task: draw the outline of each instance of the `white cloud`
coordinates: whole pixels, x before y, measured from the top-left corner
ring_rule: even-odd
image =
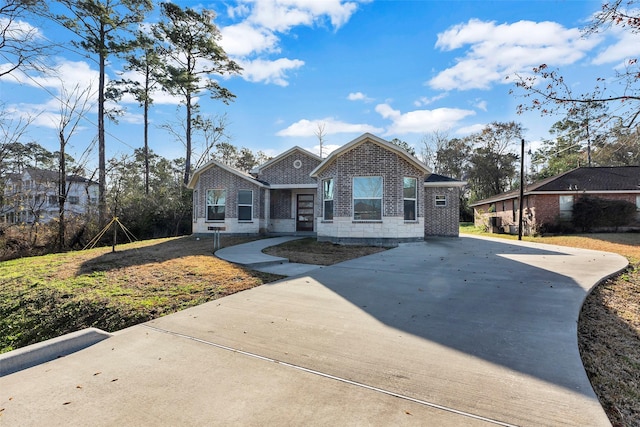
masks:
[[[346,23],[357,8],[357,2],[344,2],[340,0],[325,0],[321,1],[313,0],[249,0],[245,3],[253,6],[249,20],[259,26],[280,32],[284,32],[295,26],[302,25],[311,25],[327,16],[333,27],[338,28]]]
[[[221,29],[221,36],[222,34],[221,45],[229,56],[244,56],[266,52],[278,52],[277,46],[279,39],[274,33],[264,28],[257,28],[245,21],[241,23],[225,27]]]
[[[379,133],[384,130],[367,124],[353,124],[340,121],[330,117],[325,119],[313,120],[302,119],[286,128],[277,132],[276,136],[299,137],[311,137],[316,135],[319,126],[324,126],[324,132],[328,135],[346,133],[355,133],[360,134],[368,132],[373,133]]]
[[[364,93],[360,92],[351,92],[347,97],[348,100],[353,101],[357,101],[372,102],[374,98],[367,97]]]
[[[439,73],[427,83],[430,87],[442,90],[488,89],[493,83],[505,83],[505,77],[517,72],[522,72],[544,63],[556,66],[570,64],[579,60],[601,40],[597,37],[583,38],[579,29],[575,28],[568,29],[557,23],[547,21],[543,22],[521,21],[510,24],[499,24],[472,19],[466,23],[456,25],[438,35],[436,46],[445,52],[469,46],[463,57],[458,58],[455,65]]]
[[[392,120],[392,123],[387,129],[385,135],[399,135],[411,133],[426,133],[441,130],[446,130],[452,128],[461,120],[468,116],[475,115],[475,111],[451,108],[441,108],[430,110],[417,110],[404,113],[393,109],[389,104],[378,104],[375,109],[383,118]]]
[[[425,106],[444,98],[448,96],[449,95],[445,92],[444,92],[440,94],[429,98],[430,97],[420,97],[418,100],[414,101],[414,105],[417,107]]]
[[[455,133],[461,135],[468,135],[480,132],[487,126],[484,124],[475,124],[469,126],[458,128]]]
[[[70,61],[59,57],[51,69],[46,75],[35,75],[29,74],[19,71],[15,72],[10,75],[5,75],[2,80],[8,82],[13,82],[39,88],[53,89],[59,91],[64,87],[70,90],[77,86],[81,88],[85,88],[89,86],[97,87],[99,72],[91,68],[87,62],[81,61]]]
[[[475,107],[481,110],[486,112],[487,110],[487,105],[488,105],[486,100],[476,100]]]
[[[287,71],[298,69],[304,65],[304,61],[296,59],[292,60],[287,58],[281,58],[273,61],[258,59],[250,61],[240,61],[239,64],[244,68],[243,76],[247,81],[256,82],[272,83],[281,86],[288,86],[287,75]]]
[[[608,63],[620,62],[632,58],[637,58],[640,54],[640,34],[634,33],[627,29],[623,29],[619,27],[613,27],[608,33],[618,40],[614,43],[609,45],[596,56],[592,62],[595,65],[600,65]]]
[[[288,85],[285,70],[298,68],[305,64],[303,60],[283,58],[271,59],[268,55],[280,52],[280,39],[278,34],[285,34],[297,26],[313,26],[328,21],[334,29],[338,29],[347,22],[358,7],[358,1],[330,0],[240,0],[236,7],[227,7],[227,15],[232,19],[240,19],[238,23],[221,28],[221,44],[230,57],[240,63],[245,63],[242,77],[248,81],[271,83],[283,86]]]
[[[332,152],[341,147],[341,145],[333,144],[323,144],[322,151],[322,157],[325,158]],[[320,155],[320,148],[319,144],[312,147],[305,148],[309,151],[316,154],[316,155]]]

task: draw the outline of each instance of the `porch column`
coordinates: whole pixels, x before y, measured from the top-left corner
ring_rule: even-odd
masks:
[[[265,229],[267,232],[271,232],[270,225],[270,189],[266,187],[265,191],[264,204],[264,211]]]

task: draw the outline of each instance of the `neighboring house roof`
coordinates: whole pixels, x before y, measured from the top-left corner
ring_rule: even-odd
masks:
[[[251,174],[260,174],[261,171],[270,166],[278,162],[291,154],[296,151],[299,151],[304,154],[320,161],[322,161],[321,157],[298,146],[295,146],[290,149],[282,153],[277,156],[272,158],[266,162],[256,167],[251,170]]]
[[[211,160],[194,172],[188,184],[187,183],[187,188],[194,189],[197,181],[202,173],[213,167],[218,167],[224,170],[248,181],[257,186],[262,187],[267,187],[264,183],[256,179],[250,175],[219,162]]]
[[[72,182],[85,183],[91,185],[98,185],[98,182],[90,180],[91,179],[82,176],[73,174],[74,175],[68,175],[66,179],[67,182]]]
[[[389,142],[369,133],[365,133],[357,138],[330,153],[328,157],[321,162],[311,173],[311,177],[315,178],[329,165],[338,157],[347,152],[366,142],[371,142],[396,153],[410,163],[427,174],[431,172],[427,166],[401,148]]]
[[[640,166],[622,166],[618,167],[582,167],[536,182],[525,187],[524,195],[535,194],[550,194],[573,193],[579,192],[584,193],[640,193]],[[470,205],[472,207],[509,199],[519,197],[519,190],[514,190],[484,199]]]
[[[28,167],[24,170],[31,178],[40,182],[54,182],[58,180],[58,172],[56,171],[36,168]]]
[[[438,174],[432,173],[426,177],[424,182],[424,186],[435,187],[461,187],[467,184],[467,182],[457,180],[453,178]]]

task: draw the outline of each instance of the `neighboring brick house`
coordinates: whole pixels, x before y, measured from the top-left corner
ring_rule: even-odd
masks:
[[[12,224],[21,223],[47,222],[58,217],[59,213],[58,184],[58,172],[50,170],[28,167],[21,173],[12,173],[5,176],[0,215],[0,221]],[[89,213],[96,206],[98,194],[98,183],[77,175],[68,175],[65,180],[66,191],[65,214],[80,215]]]
[[[528,234],[546,224],[552,224],[571,218],[573,205],[579,197],[586,195],[611,200],[625,200],[636,205],[640,218],[640,166],[623,166],[619,167],[581,167],[567,172],[526,186],[524,192],[523,233]],[[517,233],[519,201],[519,190],[514,190],[473,203],[475,225],[496,228],[506,232]]]
[[[294,147],[256,168],[249,175],[214,161],[196,171],[188,186],[194,190],[194,233],[205,233],[220,230],[226,233],[315,233],[319,240],[345,244],[366,243],[393,246],[399,242],[421,240],[428,236],[457,236],[459,217],[459,190],[465,183],[431,173],[426,166],[397,146],[370,134],[365,134],[332,152],[325,160],[299,147]]]

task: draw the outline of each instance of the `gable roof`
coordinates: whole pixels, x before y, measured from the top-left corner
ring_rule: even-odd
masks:
[[[446,176],[438,174],[432,173],[426,177],[424,182],[424,186],[433,187],[462,187],[468,183],[465,181],[460,181],[456,179]]]
[[[201,174],[213,167],[218,167],[241,178],[246,180],[257,186],[262,187],[266,187],[266,185],[258,180],[257,180],[250,175],[224,164],[214,160],[211,160],[194,172],[192,176],[187,185],[187,188],[194,189],[195,185],[199,178]]]
[[[319,161],[323,161],[321,157],[313,153],[298,146],[295,146],[290,149],[282,153],[277,156],[272,158],[264,163],[256,167],[251,170],[251,174],[259,174],[263,170],[268,167],[278,162],[291,154],[296,151],[298,151],[305,155],[313,158]]]
[[[597,193],[612,192],[616,193],[627,192],[640,193],[640,166],[619,166],[617,167],[580,167],[564,173],[536,182],[525,187],[524,195],[551,193],[549,194],[584,192]],[[469,206],[476,206],[519,197],[519,190],[514,190],[481,200]]]
[[[333,161],[338,157],[347,152],[366,142],[371,142],[388,150],[394,152],[419,169],[424,171],[426,175],[431,172],[427,166],[401,148],[370,133],[364,133],[364,134],[337,149],[330,153],[328,157],[323,160],[310,174],[310,176],[315,178]]]

